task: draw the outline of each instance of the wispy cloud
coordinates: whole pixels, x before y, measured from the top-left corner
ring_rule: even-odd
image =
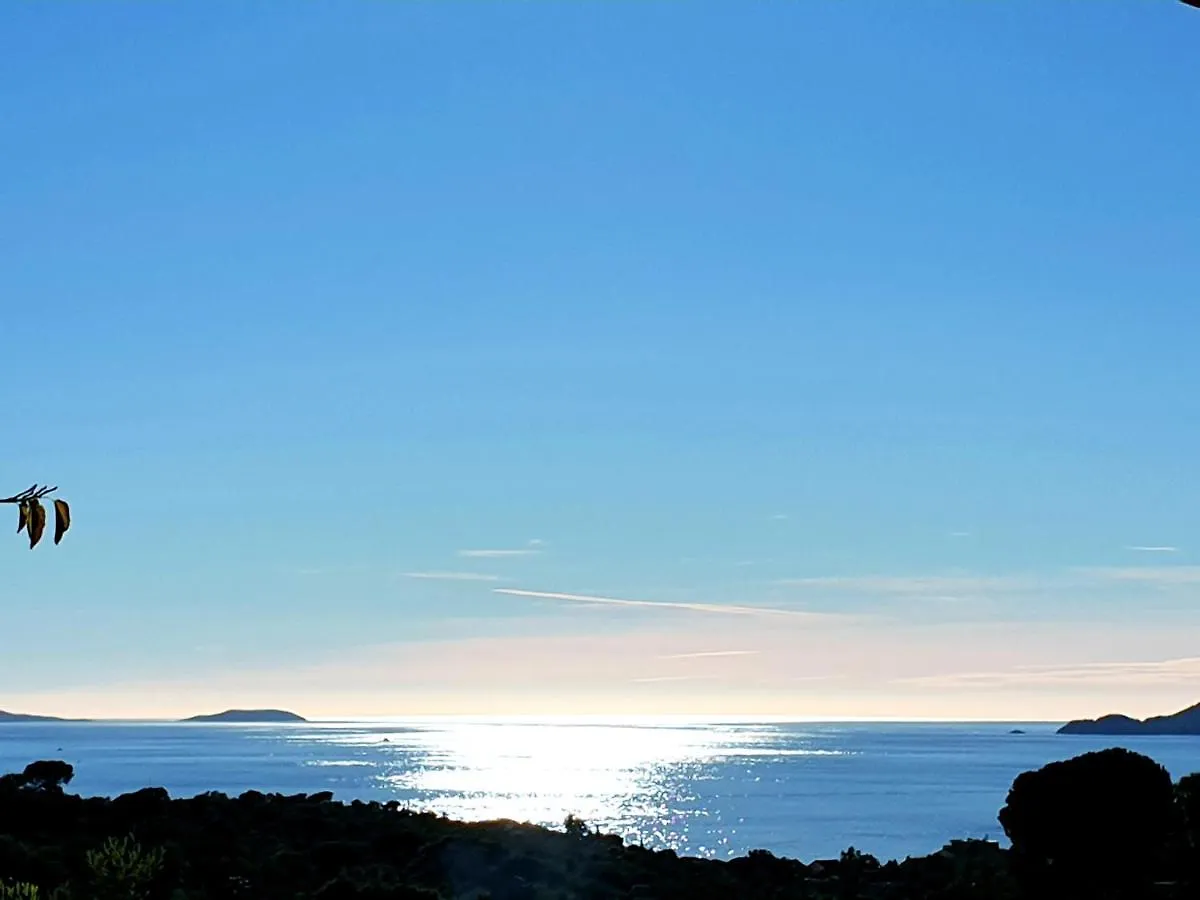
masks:
[[[1130,551],[1152,553],[1178,553],[1180,549],[1174,546],[1164,545],[1157,546],[1151,545],[1126,545],[1123,549]]]
[[[1084,574],[1099,579],[1122,582],[1131,582],[1164,586],[1192,584],[1200,583],[1200,566],[1168,566],[1150,567],[1129,566],[1131,567],[1098,567],[1079,570]]]
[[[662,659],[681,659],[725,657],[756,655],[761,652],[757,650],[718,650],[716,651],[706,651],[682,653],[663,655],[658,658]]]
[[[1071,665],[1020,665],[1006,671],[963,672],[896,679],[896,683],[915,685],[928,688],[965,688],[1062,687],[1071,686],[1094,687],[1126,687],[1200,684],[1200,656],[1156,661],[1078,663]]]
[[[666,601],[652,601],[603,597],[599,596],[500,588],[493,591],[500,594],[538,599],[556,600],[583,604],[634,608],[678,610],[725,615],[756,616],[773,616],[797,618],[814,621],[829,620],[844,621],[850,617],[838,615],[771,607]]]
[[[976,594],[989,591],[1022,589],[1033,587],[1031,579],[1017,576],[924,575],[920,576],[839,576],[777,579],[774,584],[786,587],[841,590],[852,592],[914,596],[923,595],[937,595]]]
[[[506,580],[499,576],[491,574],[474,573],[466,572],[432,571],[428,572],[409,572],[403,573],[404,577],[415,579],[472,582],[498,582]]]
[[[832,591],[863,596],[888,597],[916,600],[960,600],[995,599],[1002,596],[1031,595],[1050,591],[1075,593],[1115,588],[1119,585],[1148,589],[1177,587],[1200,584],[1200,566],[1178,565],[1127,565],[1123,566],[1097,566],[1068,568],[1050,572],[997,575],[962,573],[915,575],[879,575],[784,578],[771,582],[776,586],[806,591]],[[1174,546],[1127,546],[1130,551],[1167,554],[1179,551]]]
[[[676,675],[674,676],[660,676],[636,678],[630,680],[634,683],[649,683],[672,682],[703,680],[713,680],[719,677],[715,675]]]
[[[531,547],[530,548],[508,549],[463,549],[458,551],[459,557],[472,558],[486,558],[493,559],[534,556],[542,554],[542,550]]]

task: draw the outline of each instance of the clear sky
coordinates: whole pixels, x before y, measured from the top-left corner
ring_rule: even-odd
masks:
[[[1109,711],[1162,713],[1200,698],[1200,12],[1172,0],[913,2],[366,2],[240,3],[6,3],[0,11],[0,289],[6,423],[0,492],[55,482],[73,505],[76,525],[60,547],[0,541],[0,708],[75,715],[174,715],[239,705],[283,705],[314,716],[450,713],[718,713],[847,716],[1055,718]]]

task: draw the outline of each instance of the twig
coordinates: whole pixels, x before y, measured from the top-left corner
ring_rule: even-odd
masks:
[[[39,499],[57,490],[57,486],[39,486],[36,483],[29,488],[10,497],[4,498],[0,498],[0,503],[7,504],[18,504],[33,499]]]

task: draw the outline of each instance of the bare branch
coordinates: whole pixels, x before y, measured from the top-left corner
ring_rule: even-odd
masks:
[[[33,499],[39,499],[57,490],[57,486],[39,486],[36,483],[29,488],[10,497],[0,498],[0,503],[5,504],[16,504]]]

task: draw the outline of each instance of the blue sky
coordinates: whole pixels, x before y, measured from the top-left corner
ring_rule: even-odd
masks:
[[[59,548],[5,542],[0,705],[84,714],[172,714],[202,703],[290,702],[318,714],[549,710],[777,712],[801,715],[1066,715],[1119,703],[1148,712],[1198,698],[1200,633],[1198,325],[1200,14],[1176,2],[812,3],[10,4],[0,14],[0,286],[8,377],[0,385],[9,420],[3,490],[56,482],[74,506],[77,526]],[[676,606],[582,603],[566,595]],[[722,604],[794,612],[724,614]]]

